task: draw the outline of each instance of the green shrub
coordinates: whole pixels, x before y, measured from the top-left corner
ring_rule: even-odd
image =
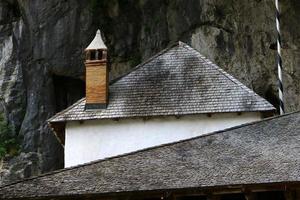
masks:
[[[13,135],[11,127],[9,125],[3,116],[4,115],[0,113],[0,159],[4,157],[4,156],[8,154],[11,155],[16,155],[19,151],[19,144],[17,140],[16,136]]]

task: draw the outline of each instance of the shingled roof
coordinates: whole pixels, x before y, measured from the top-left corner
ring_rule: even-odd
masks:
[[[110,118],[143,117],[154,116],[177,115],[182,115],[208,113],[265,111],[275,110],[273,106],[237,80],[207,59],[198,52],[184,43],[180,42],[164,50],[138,66],[130,73],[111,84],[109,88],[109,103],[107,109],[97,110],[85,110],[85,97],[69,108],[59,113],[49,120],[51,122],[59,122],[73,120],[105,119]]]
[[[292,114],[271,118],[241,126],[174,143],[160,146],[94,162],[76,167],[65,169],[9,185],[0,188],[0,199],[23,197],[63,196],[89,194],[114,194],[122,192],[130,192],[164,190],[173,190],[185,188],[199,188],[248,184],[269,183],[300,181],[300,111]]]

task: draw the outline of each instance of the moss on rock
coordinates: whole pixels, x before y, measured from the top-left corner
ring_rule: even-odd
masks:
[[[4,114],[0,114],[0,159],[4,157],[6,155],[14,156],[14,155],[18,154],[20,148],[19,147],[19,143],[16,137],[13,135],[12,130],[8,123],[5,119],[3,115]]]

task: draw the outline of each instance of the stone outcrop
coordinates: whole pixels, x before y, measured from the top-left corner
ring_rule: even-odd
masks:
[[[111,79],[115,78],[170,44],[178,40],[188,43],[236,77],[259,94],[277,106],[276,46],[274,11],[273,2],[264,0],[243,1],[225,0],[221,1],[209,0],[161,0],[157,1],[147,0],[108,0],[104,1],[60,0],[43,1],[37,0],[1,0],[0,5],[0,111],[5,113],[22,145],[22,152],[18,157],[4,160],[0,183],[56,169],[63,167],[63,150],[47,126],[46,120],[55,113],[65,108],[84,95],[84,78],[83,49],[89,44],[98,28],[102,30],[104,39],[109,50],[111,71]],[[300,24],[298,23],[300,11],[300,4],[298,0],[287,0],[282,2],[282,30],[283,36],[284,82],[286,106],[288,112],[300,109]],[[24,170],[14,168],[15,165],[22,166]],[[31,166],[26,168],[24,162]]]

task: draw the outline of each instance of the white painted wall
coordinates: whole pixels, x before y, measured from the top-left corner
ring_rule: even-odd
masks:
[[[108,120],[97,120],[85,121],[81,124],[78,122],[68,122],[66,126],[65,151],[65,167],[69,167],[99,159],[101,159],[126,153],[146,148],[189,138],[201,135],[218,130],[220,130],[249,122],[250,122],[262,119],[260,113],[243,113],[242,115],[238,115],[235,113],[223,113],[219,114],[213,114],[210,118],[206,115],[201,115],[185,116],[178,119],[174,117],[167,117],[155,118],[147,120],[139,119],[123,119],[118,121]]]

